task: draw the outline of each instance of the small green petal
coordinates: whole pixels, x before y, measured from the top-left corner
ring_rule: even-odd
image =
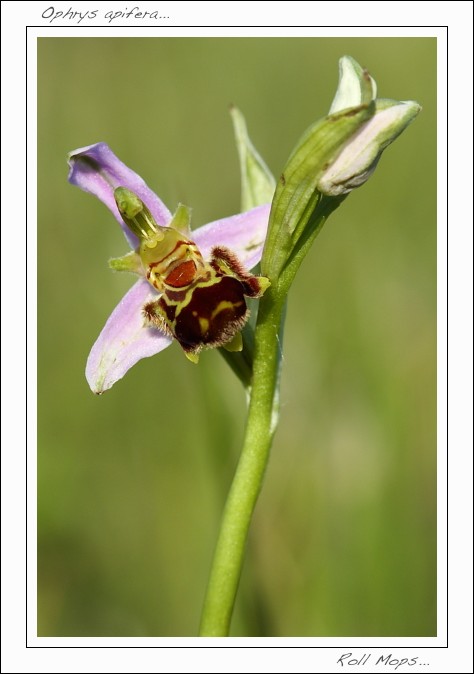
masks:
[[[190,225],[191,221],[191,208],[179,203],[177,209],[169,225],[171,227],[175,229],[186,237],[191,239],[191,229]]]
[[[135,251],[131,251],[125,255],[117,258],[113,258],[109,260],[109,266],[112,270],[120,272],[129,272],[134,273],[139,275],[143,275],[143,269],[140,257]]]
[[[241,205],[242,211],[246,211],[256,207],[270,202],[274,193],[276,182],[270,171],[250,140],[244,116],[237,107],[231,107],[230,113],[232,118],[235,137],[239,155],[241,174]]]
[[[343,56],[339,62],[339,81],[337,90],[328,114],[333,114],[341,110],[367,103],[375,99],[377,90],[375,81],[366,70],[364,70],[351,56]]]

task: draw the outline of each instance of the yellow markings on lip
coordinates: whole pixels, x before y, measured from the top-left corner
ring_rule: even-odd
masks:
[[[208,319],[201,317],[198,318],[201,331],[201,334],[204,335],[208,332],[210,326],[210,322]]]
[[[241,306],[242,302],[240,302],[234,303],[226,300],[222,300],[217,306],[214,310],[211,315],[211,321],[214,320],[217,315],[223,311],[227,309],[232,309],[235,307]]]
[[[193,298],[193,294],[195,289],[209,287],[216,284],[220,282],[220,278],[214,275],[209,280],[201,281],[194,285],[192,285],[187,289],[182,290],[186,293],[184,298],[177,301],[169,300],[168,304],[177,306],[176,313],[176,317],[186,308]]]

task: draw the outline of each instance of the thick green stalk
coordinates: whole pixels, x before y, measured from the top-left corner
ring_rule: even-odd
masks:
[[[242,568],[247,538],[253,512],[262,485],[274,431],[280,367],[280,349],[279,334],[284,305],[284,298],[272,286],[260,300],[259,313],[256,328],[252,387],[243,449],[225,507],[215,553],[201,619],[200,636],[228,636],[232,614]]]

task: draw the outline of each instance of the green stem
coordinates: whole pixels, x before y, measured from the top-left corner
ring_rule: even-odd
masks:
[[[244,558],[246,542],[253,512],[262,484],[278,416],[279,380],[281,360],[280,335],[284,318],[285,299],[301,263],[328,216],[342,202],[342,198],[331,200],[322,199],[309,219],[305,230],[277,281],[272,280],[272,284],[260,301],[255,333],[252,383],[244,446],[227,500],[222,520],[201,619],[200,636],[228,636],[229,629]],[[245,385],[245,377],[240,376]]]
[[[247,538],[253,512],[262,484],[276,423],[280,362],[280,350],[279,333],[285,304],[284,296],[271,286],[260,301],[259,311],[255,333],[255,346],[251,395],[243,449],[225,507],[204,604],[199,636],[228,636],[232,614],[242,568]]]

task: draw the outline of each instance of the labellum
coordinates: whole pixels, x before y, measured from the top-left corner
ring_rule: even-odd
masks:
[[[145,323],[176,339],[191,362],[198,362],[200,351],[204,348],[224,347],[235,352],[242,349],[241,331],[250,315],[244,298],[259,298],[271,284],[266,277],[255,276],[246,271],[235,254],[226,247],[217,246],[212,249],[210,260],[206,261],[190,237],[189,220],[189,210],[181,204],[169,226],[163,227],[157,224],[145,204],[133,192],[122,187],[115,189],[115,199],[120,213],[127,226],[140,238],[140,245],[137,251],[146,279],[160,294],[159,298],[146,304],[142,309]]]

